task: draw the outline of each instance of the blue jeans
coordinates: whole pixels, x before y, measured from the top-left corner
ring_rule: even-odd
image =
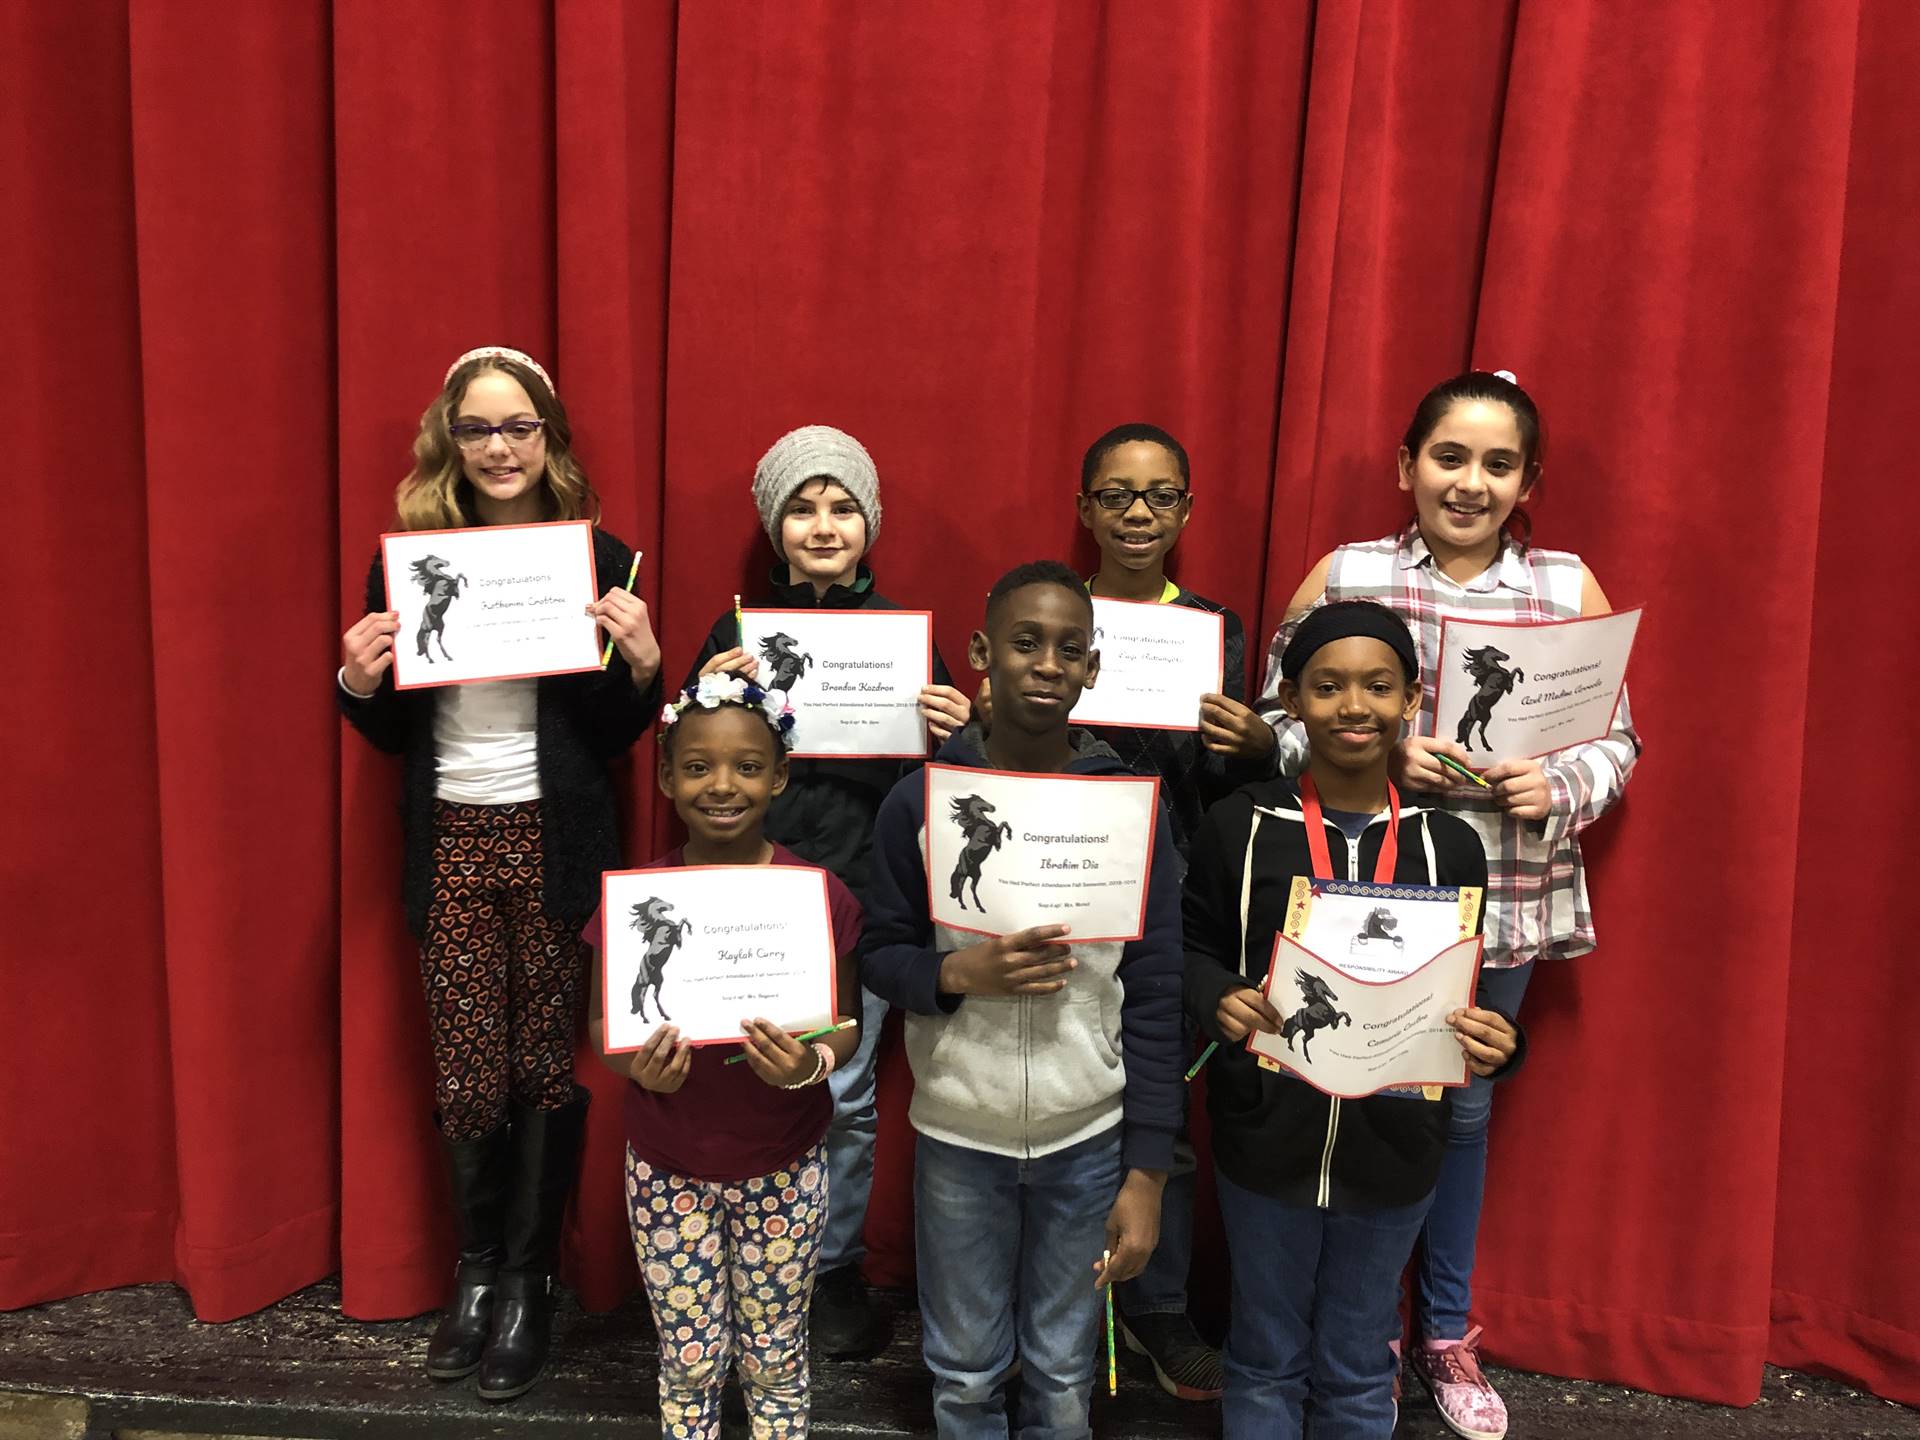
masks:
[[[1191,1263],[1196,1182],[1195,1155],[1184,1127],[1176,1138],[1174,1161],[1163,1193],[1158,1242],[1144,1269],[1136,1278],[1116,1287],[1116,1305],[1125,1316],[1187,1313],[1187,1286]]]
[[[1089,1413],[1103,1303],[1093,1281],[1105,1242],[1105,1223],[1122,1181],[1120,1128],[1037,1159],[1019,1160],[919,1136],[916,1151],[915,1226],[924,1358],[934,1377],[933,1398],[937,1431],[942,1440],[1083,1440],[1090,1435]],[[1022,1366],[1017,1428],[1010,1431],[1004,1386],[1016,1358]]]
[[[862,1261],[865,1255],[864,1226],[873,1182],[877,1128],[876,1088],[878,1048],[889,1005],[862,985],[859,1046],[846,1065],[835,1069],[828,1082],[835,1108],[826,1140],[829,1181],[828,1215],[820,1247],[819,1273]]]
[[[1226,1440],[1300,1440],[1310,1418],[1313,1440],[1389,1440],[1396,1420],[1391,1384],[1399,1363],[1389,1346],[1400,1336],[1399,1283],[1432,1196],[1405,1207],[1345,1213],[1289,1205],[1241,1188],[1220,1174],[1218,1184],[1232,1274],[1232,1311],[1224,1361],[1223,1434]]]
[[[1495,1083],[1476,1075],[1465,1089],[1453,1091],[1448,1138],[1433,1202],[1422,1236],[1420,1264],[1417,1269],[1419,1327],[1423,1339],[1464,1339],[1467,1329],[1478,1225],[1484,1196],[1488,1129]],[[1517,967],[1481,970],[1475,1003],[1516,1018],[1535,964],[1531,962]]]

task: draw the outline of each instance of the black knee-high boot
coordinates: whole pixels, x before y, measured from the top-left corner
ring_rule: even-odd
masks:
[[[479,1366],[493,1314],[497,1269],[505,1254],[503,1246],[511,1164],[510,1128],[503,1123],[489,1134],[469,1141],[444,1141],[449,1164],[452,1197],[461,1243],[453,1296],[428,1348],[427,1369],[432,1378],[451,1381],[471,1373]]]
[[[503,1261],[498,1274],[491,1333],[480,1361],[478,1385],[481,1397],[496,1401],[511,1399],[533,1387],[547,1358],[551,1329],[551,1286],[566,1206],[575,1184],[589,1093],[576,1085],[572,1100],[559,1110],[544,1111],[512,1106],[513,1173],[507,1209]]]

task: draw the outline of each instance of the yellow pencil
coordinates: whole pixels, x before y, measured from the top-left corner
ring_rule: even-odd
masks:
[[[736,642],[739,647],[744,648],[744,621],[740,595],[736,593],[733,597],[733,610],[736,623]]]
[[[636,550],[632,557],[628,576],[624,588],[631,593],[635,582],[638,568],[643,552]],[[603,668],[609,664],[614,648],[613,639],[610,634],[601,652],[600,663]]]

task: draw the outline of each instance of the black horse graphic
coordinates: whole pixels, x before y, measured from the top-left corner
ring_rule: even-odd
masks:
[[[1296,970],[1296,977],[1304,1002],[1303,1006],[1284,1020],[1281,1034],[1289,1049],[1293,1049],[1293,1038],[1297,1033],[1301,1039],[1301,1050],[1306,1060],[1311,1061],[1309,1044],[1311,1036],[1319,1028],[1336,1028],[1344,1020],[1350,1027],[1353,1022],[1349,1014],[1336,1008],[1337,997],[1320,977],[1303,970]]]
[[[1486,727],[1495,705],[1518,684],[1525,682],[1525,675],[1518,667],[1506,668],[1505,663],[1512,657],[1490,645],[1467,651],[1463,657],[1463,668],[1476,684],[1477,690],[1460,718],[1456,738],[1458,743],[1471,751],[1470,733],[1475,728],[1479,728],[1482,748],[1492,751]]]
[[[1370,945],[1387,944],[1396,950],[1403,950],[1404,940],[1397,934],[1398,920],[1388,907],[1380,906],[1372,909],[1366,917],[1360,930],[1354,936],[1350,944],[1350,953],[1363,951]]]
[[[966,908],[963,890],[970,881],[975,907],[985,912],[978,891],[982,865],[988,855],[999,848],[1003,839],[1011,840],[1011,825],[990,819],[996,807],[977,794],[952,798],[949,819],[962,830],[965,842],[950,878],[951,897]]]
[[[790,692],[814,662],[811,654],[797,651],[797,639],[783,632],[777,632],[762,638],[760,645],[760,656],[769,672],[763,683],[763,689],[770,693],[775,691]]]
[[[467,581],[467,576],[449,574],[449,561],[436,555],[427,555],[411,564],[412,577],[427,596],[416,637],[418,655],[433,664],[433,658],[428,649],[430,636],[438,642],[442,657],[451,660],[444,643],[445,616],[448,609]]]
[[[693,931],[690,921],[667,918],[674,907],[669,902],[655,896],[631,906],[631,927],[643,935],[647,947],[638,969],[631,994],[631,1012],[647,1020],[646,996],[650,989],[662,1020],[671,1019],[665,1010],[660,994],[665,965],[673,952]]]

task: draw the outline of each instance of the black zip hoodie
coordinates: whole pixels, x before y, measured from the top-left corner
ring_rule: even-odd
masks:
[[[1292,1205],[1354,1211],[1411,1205],[1434,1188],[1444,1152],[1452,1091],[1435,1102],[1409,1093],[1382,1094],[1355,1101],[1331,1098],[1293,1076],[1263,1069],[1240,1042],[1227,1042],[1216,1027],[1216,1008],[1229,989],[1263,984],[1294,878],[1314,873],[1296,779],[1282,777],[1248,785],[1210,808],[1195,838],[1182,900],[1186,959],[1184,991],[1187,1014],[1221,1047],[1209,1064],[1207,1082],[1215,1161],[1233,1183]],[[1417,884],[1486,887],[1485,853],[1476,832],[1461,819],[1403,796],[1395,880]],[[1384,812],[1353,842],[1332,822],[1324,822],[1335,879],[1371,880],[1387,828]],[[1522,1063],[1524,1032],[1516,1055],[1498,1074],[1504,1078]]]

